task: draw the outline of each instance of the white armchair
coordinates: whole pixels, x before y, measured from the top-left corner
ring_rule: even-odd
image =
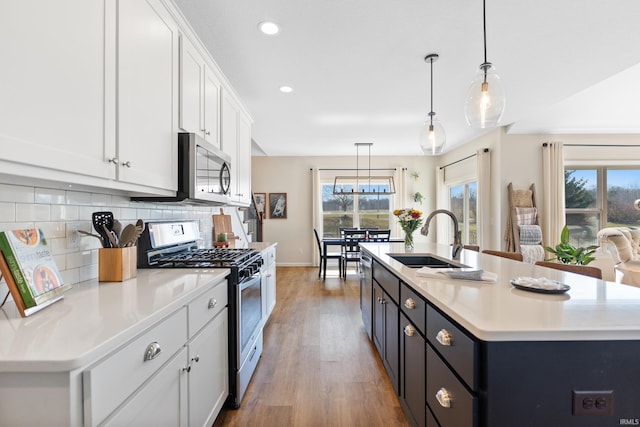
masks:
[[[640,229],[628,227],[612,227],[601,229],[598,233],[598,239],[602,250],[608,252],[611,256],[615,265],[616,277],[616,281],[622,283],[636,286],[640,286]]]

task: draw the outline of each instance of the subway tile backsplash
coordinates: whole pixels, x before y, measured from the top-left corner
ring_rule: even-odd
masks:
[[[79,234],[74,230],[81,230],[94,233],[91,220],[93,211],[111,211],[123,224],[134,223],[139,218],[144,220],[195,219],[199,220],[201,235],[205,244],[212,242],[212,214],[220,212],[218,207],[210,207],[140,202],[131,202],[126,196],[92,192],[68,191],[56,189],[6,184],[0,184],[0,231],[34,227],[41,228],[51,244],[52,253],[65,282],[75,284],[98,277],[98,259],[97,250],[100,246],[99,240],[93,237]],[[7,289],[4,280],[0,280],[0,299],[4,299]]]

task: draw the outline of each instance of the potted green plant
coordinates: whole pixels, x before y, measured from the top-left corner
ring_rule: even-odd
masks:
[[[555,255],[555,258],[548,259],[545,261],[552,261],[555,259],[562,263],[569,264],[586,265],[595,259],[594,254],[598,247],[597,245],[593,245],[586,247],[575,247],[569,243],[570,235],[568,227],[565,225],[562,230],[560,238],[560,243],[553,248],[547,246],[545,250]]]

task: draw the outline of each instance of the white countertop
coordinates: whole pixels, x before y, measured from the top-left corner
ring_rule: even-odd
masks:
[[[266,249],[273,246],[277,246],[277,242],[248,242],[247,247],[251,249],[256,249],[256,250],[261,252]]]
[[[404,245],[395,243],[371,243],[362,245],[377,260],[388,267],[432,303],[478,338],[485,341],[594,340],[640,340],[640,288],[605,281],[467,250],[462,251],[459,262],[470,267],[479,268],[498,274],[498,280],[494,283],[420,277],[415,274],[416,270],[405,266],[387,255],[391,253],[405,253]],[[571,289],[564,294],[555,295],[534,293],[514,288],[509,281],[515,277],[545,277],[570,285]],[[432,253],[440,257],[451,259],[451,246],[422,243],[416,245],[413,254]]]
[[[13,302],[8,302],[0,311],[0,372],[39,371],[66,371],[80,367],[112,350],[197,296],[229,274],[229,269],[138,269],[136,278],[121,282],[107,282],[89,281],[74,285],[65,295],[64,299],[26,318],[21,318]]]

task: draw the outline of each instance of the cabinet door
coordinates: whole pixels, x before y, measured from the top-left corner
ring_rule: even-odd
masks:
[[[221,85],[219,80],[210,67],[205,66],[204,85],[204,123],[203,130],[205,140],[220,149],[220,107]]]
[[[269,267],[266,272],[267,276],[267,312],[269,316],[276,305],[276,298],[277,300],[276,291],[276,268],[275,263]]]
[[[398,327],[399,323],[398,316],[398,308],[378,284],[374,280],[373,291],[374,304],[373,311],[373,339],[395,391],[399,393],[399,338]]]
[[[109,164],[105,151],[110,143],[115,148],[115,138],[104,131],[115,119],[114,110],[108,108],[114,97],[105,86],[105,71],[109,71],[115,59],[114,31],[115,27],[115,7],[109,1],[61,0],[53,2],[3,1],[0,17],[0,56],[3,62],[0,71],[0,160],[9,160],[18,171],[20,164],[38,166],[39,178],[50,178],[50,169],[105,178],[115,178],[115,167]],[[26,175],[33,176],[33,172],[24,171]]]
[[[238,117],[239,109],[236,103],[227,92],[222,90],[221,113],[221,148],[230,158],[231,181],[230,192],[231,200],[236,201],[238,190],[238,182],[237,178],[238,162],[237,156],[238,144]]]
[[[426,394],[425,389],[426,385],[425,380],[426,363],[425,359],[426,347],[426,341],[418,332],[417,328],[410,322],[404,314],[400,314],[400,378],[401,388],[400,394],[411,417],[414,425],[421,426],[425,425]]]
[[[187,365],[187,352],[184,346],[179,353],[147,383],[138,391],[116,412],[101,425],[118,427],[127,426],[187,426],[187,374],[184,369]]]
[[[238,132],[237,165],[236,169],[237,173],[236,181],[237,183],[237,190],[235,194],[235,200],[241,205],[249,206],[251,202],[251,125],[250,120],[243,115],[240,114]]]
[[[228,348],[228,309],[224,308],[190,343],[189,348],[190,369],[189,374],[189,426],[211,426],[229,393]]]
[[[120,163],[118,180],[170,190],[177,190],[177,104],[173,101],[178,99],[177,83],[178,69],[178,27],[159,0],[127,0],[118,2],[118,158]]]
[[[180,123],[180,127],[183,131],[188,132],[202,134],[204,129],[203,124],[203,110],[202,112],[203,100],[204,63],[200,55],[197,51],[185,36],[180,34],[180,109],[179,113]]]

